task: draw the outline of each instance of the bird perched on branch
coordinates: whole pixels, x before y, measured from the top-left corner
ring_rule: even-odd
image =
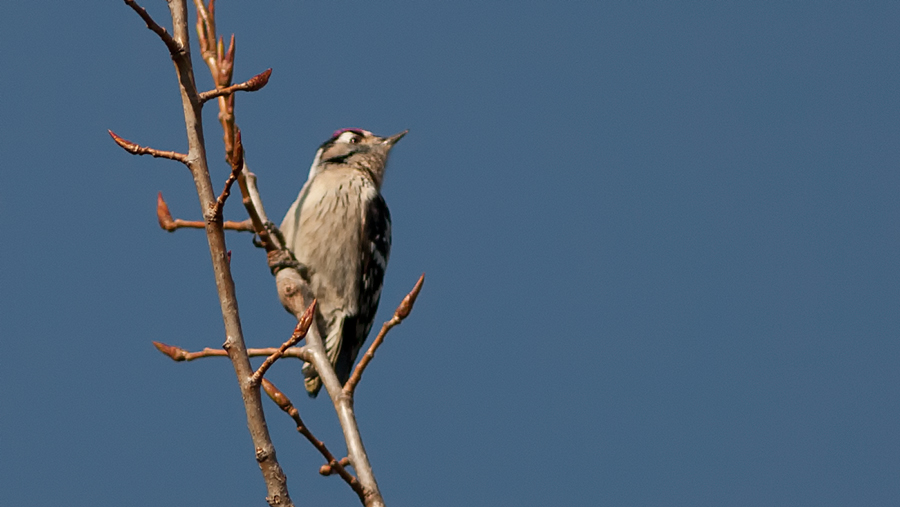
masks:
[[[372,326],[379,301],[391,244],[391,222],[388,208],[380,193],[389,151],[408,131],[384,138],[360,129],[341,129],[319,147],[311,167],[308,179],[286,215],[280,227],[287,244],[300,264],[306,268],[306,278],[317,301],[316,326],[324,342],[329,359],[342,385],[347,382],[354,362]],[[314,398],[322,385],[316,369],[309,362],[303,366],[306,390]]]

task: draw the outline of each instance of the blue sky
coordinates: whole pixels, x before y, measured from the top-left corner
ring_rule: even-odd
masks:
[[[357,392],[357,412],[376,475],[389,505],[890,505],[900,496],[900,366],[900,227],[900,65],[900,4],[889,2],[331,2],[222,2],[218,10],[218,31],[237,34],[236,81],[273,67],[267,88],[237,97],[238,122],[269,213],[279,218],[297,195],[317,146],[339,127],[361,127],[383,135],[411,129],[393,152],[383,191],[393,216],[394,241],[378,322],[385,320],[422,271],[428,280],[411,318],[392,332]],[[4,240],[0,253],[0,456],[0,503],[7,505],[210,505],[263,505],[265,491],[253,454],[232,368],[224,359],[175,364],[153,350],[152,339],[194,349],[221,344],[224,337],[205,239],[197,230],[167,234],[155,225],[155,193],[162,191],[177,218],[200,217],[189,172],[178,163],[130,156],[111,143],[105,129],[156,149],[186,149],[175,75],[163,45],[121,1],[77,3],[4,2],[0,9],[0,151],[3,155],[0,213]],[[252,347],[280,343],[290,335],[293,320],[280,306],[263,256],[247,235],[228,235],[246,339]],[[338,478],[319,478],[320,456],[294,432],[290,420],[267,403],[269,425],[296,505],[356,505],[357,498]],[[341,438],[329,403],[304,397],[299,363],[283,361],[268,376],[292,398],[315,433],[339,453]],[[214,183],[219,187],[228,175],[213,107],[204,117]],[[144,0],[149,12],[169,26],[164,1]],[[226,205],[226,218],[245,219],[237,198]],[[197,59],[200,88],[212,85]]]

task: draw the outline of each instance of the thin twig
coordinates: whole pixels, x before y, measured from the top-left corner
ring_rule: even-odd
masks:
[[[214,46],[215,40],[214,0],[210,0],[209,9],[203,4],[202,0],[195,0],[194,3],[197,10],[198,18],[196,26],[198,37],[198,43],[204,59],[215,54]],[[208,44],[211,39],[213,44]],[[212,16],[209,12],[213,12]]]
[[[177,161],[186,164],[188,163],[186,154],[170,151],[163,151],[139,145],[120,137],[112,131],[108,130],[109,134],[118,145],[130,153],[136,155],[151,155],[157,158],[164,158]]]
[[[202,92],[198,95],[202,104],[211,99],[231,94],[237,91],[247,91],[249,92],[256,91],[264,87],[267,83],[271,74],[272,70],[271,68],[242,83],[236,84],[223,88]]]
[[[342,389],[346,395],[352,397],[364,371],[374,357],[376,351],[383,341],[388,331],[402,322],[410,313],[424,282],[425,274],[423,273],[418,280],[411,291],[407,294],[398,306],[391,319],[384,323],[379,333],[357,365],[352,375]]]
[[[241,143],[241,135],[239,130],[236,131],[235,147],[231,162],[232,170],[225,184],[223,191],[218,197],[213,208],[212,218],[216,220],[221,220],[222,212],[225,202],[230,195],[230,191],[233,184],[237,179],[243,167],[244,162],[243,153],[243,147]]]
[[[324,476],[329,476],[339,472],[329,464],[325,464],[320,467],[319,473]],[[341,467],[347,467],[352,466],[348,457],[344,457],[337,461]]]
[[[198,359],[210,357],[228,357],[228,353],[223,349],[204,348],[200,351],[195,352],[191,352],[176,346],[168,345],[160,342],[152,341],[153,345],[161,352],[176,362],[191,361]],[[309,358],[304,347],[290,347],[281,353],[281,357],[287,357],[300,359],[305,361]],[[269,347],[271,348],[247,348],[248,357],[267,357],[277,352],[279,348]]]
[[[231,35],[229,49],[225,52],[223,40],[217,37],[215,18],[215,5],[214,0],[210,0],[208,7],[204,5],[203,0],[193,0],[197,11],[197,19],[196,26],[198,34],[198,42],[201,49],[203,60],[207,65],[216,88],[223,89],[230,86],[233,73],[235,42],[234,34]],[[233,138],[235,125],[234,116],[234,102],[233,95],[218,96],[219,113],[218,117],[223,129],[223,137],[227,161],[232,159],[231,155],[233,150]]]
[[[307,309],[304,315],[298,322],[291,337],[278,348],[274,353],[270,355],[250,377],[250,382],[255,385],[259,383],[267,371],[284,353],[288,348],[292,347],[305,337],[310,326],[314,319],[316,304],[315,299]]]
[[[276,239],[270,235],[266,226],[268,220],[261,202],[256,184],[256,177],[254,173],[250,172],[245,165],[244,169],[239,176],[238,182],[243,197],[242,202],[265,250],[269,253],[280,250],[284,245],[276,244]]]
[[[205,221],[189,221],[181,219],[174,219],[172,222],[160,223],[162,228],[169,232],[173,232],[178,229],[184,228],[197,229],[203,229],[207,226]],[[241,222],[227,221],[223,222],[223,228],[227,230],[232,230],[240,232],[255,232],[252,222],[249,219]]]
[[[184,53],[184,46],[177,41],[162,27],[156,23],[145,9],[132,0],[124,0],[125,4],[132,8],[144,21],[149,29],[156,33],[166,45],[173,59],[178,55]]]
[[[322,475],[329,475],[336,472],[357,494],[365,505],[365,491],[357,479],[345,467],[350,463],[346,457],[338,461],[324,443],[315,437],[301,419],[299,412],[293,405],[287,396],[282,393],[276,386],[267,379],[262,379],[262,387],[275,403],[295,421],[297,431],[303,435],[323,456],[328,463],[319,469]]]
[[[222,38],[217,38],[215,20],[215,1],[210,0],[208,6],[204,5],[203,0],[193,0],[197,11],[197,27],[199,43],[204,61],[207,65],[217,90],[201,93],[201,101],[210,100],[214,93],[218,98],[219,113],[218,117],[223,130],[223,139],[227,161],[234,161],[235,137],[237,127],[235,123],[233,94],[225,91],[230,88],[233,70],[235,51],[235,35],[231,35],[229,47],[226,53]],[[265,221],[254,220],[254,214],[248,209],[252,223],[264,247],[271,251],[271,244],[264,226]],[[248,197],[243,173],[238,178],[245,207],[247,207]],[[251,79],[246,83],[262,78],[265,82],[253,85],[261,87],[266,84],[271,73],[271,69]],[[244,173],[248,171],[244,163]]]
[[[191,221],[180,219],[174,219],[171,214],[167,205],[161,193],[158,193],[157,212],[157,216],[160,227],[169,232],[173,232],[178,229],[183,228],[187,228],[204,229],[207,225],[205,221]],[[228,221],[223,221],[223,228],[227,230],[232,230],[242,232],[256,232],[251,220],[248,219],[240,222]]]

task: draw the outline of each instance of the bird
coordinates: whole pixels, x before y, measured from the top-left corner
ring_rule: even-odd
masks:
[[[349,378],[351,369],[371,328],[379,302],[391,245],[391,215],[381,192],[388,156],[392,148],[409,130],[387,137],[379,137],[368,131],[354,128],[336,130],[317,150],[306,181],[279,227],[287,247],[292,251],[317,302],[315,321],[316,327],[325,344],[327,355],[342,386]],[[323,385],[314,366],[306,362],[303,367],[305,389],[313,399]]]

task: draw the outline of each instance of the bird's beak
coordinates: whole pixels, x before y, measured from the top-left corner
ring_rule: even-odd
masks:
[[[408,129],[398,133],[392,136],[386,138],[381,142],[389,147],[392,147],[397,142],[408,133]]]

